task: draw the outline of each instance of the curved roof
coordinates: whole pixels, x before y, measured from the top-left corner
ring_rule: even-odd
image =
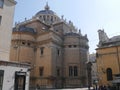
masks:
[[[116,36],[115,36],[111,38],[110,37],[110,41],[120,41],[120,35]]]
[[[34,29],[29,27],[23,26],[19,26],[18,30],[15,26],[15,28],[13,28],[13,32],[18,32],[16,31],[21,32],[29,32],[34,34],[35,33],[36,33]]]
[[[56,13],[51,10],[42,10],[37,13],[36,14],[36,15],[45,14],[49,14],[56,15],[54,14]]]
[[[51,8],[48,6],[48,2],[45,7],[45,10],[42,10],[36,13],[36,15],[44,14],[48,14],[55,15],[57,14],[53,11],[49,9]]]
[[[71,32],[67,33],[66,32],[65,36],[81,36],[79,34]]]

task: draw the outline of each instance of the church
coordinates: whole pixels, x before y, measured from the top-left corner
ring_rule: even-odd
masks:
[[[109,85],[113,86],[114,85],[117,89],[115,90],[119,90],[120,86],[120,35],[117,35],[112,37],[108,37],[107,33],[104,30],[103,28],[103,30],[99,29],[98,32],[99,39],[98,48],[96,48],[96,60],[97,64],[98,80],[99,80],[98,83],[100,85],[107,85],[105,86]]]
[[[77,30],[71,21],[67,22],[63,17],[59,17],[55,12],[51,10],[48,4],[46,4],[43,11],[42,9],[38,12],[30,19],[29,20],[25,19],[25,21],[18,23],[16,23],[14,28],[13,28],[11,44],[10,55],[10,59],[11,61],[15,61],[21,63],[26,63],[31,64],[30,85],[31,89],[32,87],[45,88],[66,88],[83,87],[87,85],[87,78],[86,63],[88,59],[88,49],[89,51],[88,40],[87,35],[82,35],[80,30]]]

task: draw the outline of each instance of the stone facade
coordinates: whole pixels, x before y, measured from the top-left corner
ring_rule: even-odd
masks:
[[[99,81],[99,85],[112,85],[115,79],[116,74],[117,75],[120,75],[120,42],[119,44],[120,40],[120,36],[119,35],[117,36],[111,37],[113,38],[108,38],[107,34],[103,31],[105,30],[99,30],[98,33],[99,33],[99,37],[101,37],[105,40],[102,41],[100,38],[99,42],[100,41],[97,49],[96,50],[96,55],[98,74]],[[120,79],[119,82],[115,82],[118,83],[120,83]]]
[[[31,65],[27,64],[12,62],[4,61],[0,61],[0,79],[1,81],[0,86],[0,90],[18,90],[18,88],[22,90],[29,90],[29,81],[30,73],[29,68],[30,70],[30,66]]]
[[[14,9],[16,2],[13,0],[0,0],[0,60],[3,60],[8,61],[9,59],[10,47],[11,43],[10,40],[11,42],[12,29],[13,23]]]
[[[96,59],[96,55],[97,54],[93,53],[89,55],[89,62],[91,62],[92,66],[91,67],[92,71],[91,69],[92,78],[91,76],[92,80],[92,84],[95,85],[97,83],[95,82],[99,80],[98,79],[97,66]]]
[[[31,64],[32,67],[31,72],[31,77],[30,86],[33,87],[37,86],[39,88],[53,88],[74,87],[78,87],[87,86],[86,67],[85,63],[88,59],[88,50],[89,48],[87,35],[83,36],[80,31],[80,29],[78,33],[77,30],[71,21],[67,22],[63,18],[59,18],[50,8],[47,3],[47,5],[45,6],[45,10],[42,10],[37,13],[34,17],[30,19],[20,23],[16,23],[15,27],[13,28],[12,39],[11,51],[10,56],[10,60],[13,61],[23,62]]]

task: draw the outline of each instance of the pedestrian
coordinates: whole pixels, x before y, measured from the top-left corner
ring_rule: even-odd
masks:
[[[39,85],[37,83],[36,88],[36,90],[40,89]]]

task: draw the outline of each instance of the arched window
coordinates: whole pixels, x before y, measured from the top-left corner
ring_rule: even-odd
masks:
[[[113,80],[112,71],[112,69],[111,68],[107,68],[106,72],[107,74],[107,80],[109,81]]]

